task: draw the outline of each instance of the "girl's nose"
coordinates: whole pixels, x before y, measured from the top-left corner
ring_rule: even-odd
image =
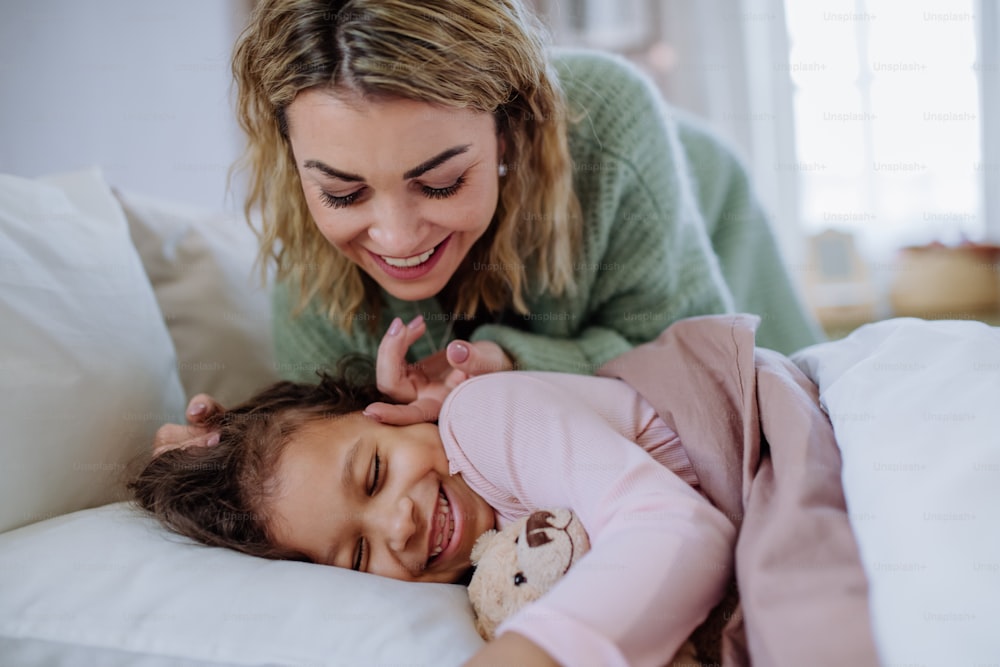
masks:
[[[406,551],[408,547],[413,547],[412,538],[416,535],[417,523],[414,512],[415,508],[413,501],[407,496],[403,496],[393,501],[386,514],[384,528],[387,545],[392,551],[399,555]]]

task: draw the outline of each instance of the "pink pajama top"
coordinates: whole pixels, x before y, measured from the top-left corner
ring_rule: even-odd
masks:
[[[464,382],[451,392],[440,411],[439,426],[452,474],[461,474],[470,487],[495,509],[500,527],[537,509],[567,507],[578,513],[593,547],[548,593],[507,620],[497,632],[517,631],[537,644],[566,666],[665,665],[721,598],[732,573],[735,531],[731,523],[696,490],[697,479],[677,436],[636,391],[620,380],[567,374],[521,371],[483,375]]]

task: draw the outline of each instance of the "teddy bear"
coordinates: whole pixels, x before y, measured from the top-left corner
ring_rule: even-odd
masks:
[[[468,593],[474,611],[476,630],[487,642],[493,638],[497,627],[507,618],[548,591],[591,548],[588,536],[577,515],[568,509],[537,510],[499,530],[489,530],[479,537],[472,549],[471,559],[476,568],[469,582]],[[676,667],[690,667],[702,665],[696,658],[693,644],[689,640],[679,650],[672,663]]]

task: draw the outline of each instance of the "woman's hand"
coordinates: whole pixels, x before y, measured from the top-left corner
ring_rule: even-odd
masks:
[[[219,433],[204,426],[205,421],[213,415],[224,412],[224,408],[208,394],[198,394],[191,399],[188,405],[186,413],[188,425],[172,424],[165,424],[158,429],[155,435],[153,445],[153,457],[157,456],[163,452],[178,448],[184,448],[192,446],[212,446],[219,443]]]
[[[497,344],[485,341],[474,343],[454,340],[444,350],[412,364],[406,362],[406,353],[411,345],[426,332],[426,322],[419,316],[405,326],[398,317],[391,324],[379,347],[376,363],[376,377],[379,390],[401,403],[397,405],[385,403],[372,403],[364,413],[388,424],[405,425],[436,420],[446,397],[455,386],[472,376],[503,370],[513,370],[513,364]]]

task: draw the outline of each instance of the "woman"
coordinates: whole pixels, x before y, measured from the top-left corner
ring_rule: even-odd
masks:
[[[592,374],[602,363],[655,336],[677,318],[746,308],[747,302],[734,303],[708,234],[737,223],[752,231],[741,244],[741,279],[771,300],[751,304],[766,317],[759,344],[788,351],[815,341],[739,163],[708,134],[671,116],[646,79],[620,60],[584,51],[547,55],[534,22],[518,0],[349,0],[274,0],[259,4],[234,53],[239,120],[249,139],[244,162],[251,178],[246,212],[260,211],[262,223],[260,260],[277,264],[273,319],[279,372],[288,379],[308,380],[349,352],[376,357],[378,387],[403,407],[373,406],[370,413],[398,425],[434,418],[447,389],[468,376],[515,368]],[[206,431],[170,425],[160,432],[160,447],[207,441]],[[217,407],[208,396],[197,396],[188,415],[195,420]]]

